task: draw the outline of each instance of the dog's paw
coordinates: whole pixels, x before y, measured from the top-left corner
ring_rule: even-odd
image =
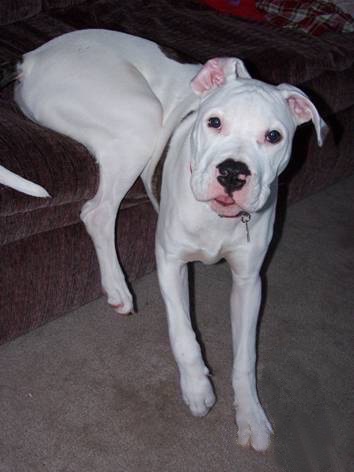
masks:
[[[109,304],[117,314],[126,316],[134,314],[135,312],[132,305],[128,305],[123,303],[117,304],[109,303]]]
[[[216,399],[214,393],[213,388],[208,377],[204,375],[200,377],[188,377],[181,375],[181,387],[184,401],[190,409],[192,414],[195,416],[201,417],[206,415],[214,404]]]
[[[250,446],[255,450],[261,452],[266,451],[270,444],[273,431],[271,425],[266,416],[261,406],[258,404],[246,409],[238,408],[236,411],[236,421],[238,428],[238,443],[242,446]]]
[[[103,287],[103,290],[107,297],[107,301],[109,305],[113,308],[115,312],[121,315],[127,315],[134,312],[133,304],[133,300],[131,295],[125,283],[116,288],[107,290],[107,289]]]

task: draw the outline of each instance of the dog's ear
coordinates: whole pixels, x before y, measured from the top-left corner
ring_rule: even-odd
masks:
[[[242,60],[235,58],[214,58],[207,61],[206,63],[198,73],[191,81],[191,87],[196,94],[201,95],[214,89],[221,86],[230,79],[233,80],[237,78],[251,78]]]
[[[316,108],[306,94],[296,87],[286,84],[282,84],[277,87],[286,100],[297,125],[300,125],[311,120],[313,122],[316,132],[318,144],[321,147],[328,132],[328,127],[324,121],[320,116]]]

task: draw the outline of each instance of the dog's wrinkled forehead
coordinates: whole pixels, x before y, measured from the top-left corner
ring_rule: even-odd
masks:
[[[202,98],[199,110],[200,115],[208,114],[213,112],[228,115],[232,117],[242,118],[240,125],[249,119],[254,120],[258,117],[262,122],[271,119],[280,119],[289,118],[290,114],[284,98],[276,87],[253,79],[238,79],[214,90],[212,93]]]

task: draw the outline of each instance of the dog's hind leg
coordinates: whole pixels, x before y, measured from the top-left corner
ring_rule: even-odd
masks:
[[[127,314],[133,311],[132,297],[126,284],[124,275],[118,261],[115,244],[115,224],[120,203],[129,189],[141,172],[144,165],[144,161],[132,168],[124,164],[130,160],[129,156],[120,157],[107,155],[100,155],[100,181],[97,193],[93,199],[85,203],[81,212],[81,218],[94,244],[100,268],[102,287],[108,298],[108,303],[120,314]],[[122,148],[118,146],[115,153],[123,153]]]
[[[85,203],[81,212],[81,218],[93,241],[100,266],[102,287],[108,298],[108,302],[120,314],[127,314],[133,311],[132,297],[126,284],[124,275],[117,258],[115,243],[115,224],[119,207],[122,200],[127,192],[144,169],[152,153],[156,136],[160,126],[159,104],[157,104],[155,114],[149,114],[150,120],[145,116],[137,117],[134,126],[136,134],[132,140],[128,132],[128,137],[118,138],[104,145],[104,149],[98,152],[96,156],[100,166],[100,181],[97,193],[93,199]]]
[[[87,231],[91,237],[94,244],[100,268],[102,288],[107,295],[108,301],[119,313],[124,314],[131,312],[133,308],[131,295],[126,285],[125,279],[117,258],[115,246],[115,223],[119,206],[122,199],[128,188],[115,188],[119,182],[113,182],[113,175],[111,175],[103,169],[101,169],[100,182],[99,188],[95,197],[84,205],[81,212],[81,218],[85,225]]]

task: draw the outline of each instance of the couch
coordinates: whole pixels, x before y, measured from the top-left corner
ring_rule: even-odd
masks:
[[[333,32],[316,37],[300,32],[277,28],[218,13],[197,1],[135,0],[118,2],[114,0],[3,0],[0,4],[0,62],[16,60],[24,53],[63,33],[82,28],[108,28],[142,36],[171,49],[190,62],[203,62],[214,56],[237,56],[243,59],[254,77],[273,83],[288,82],[300,87],[310,95],[331,127],[331,131],[323,148],[318,148],[312,127],[307,125],[300,128],[296,136],[291,164],[281,178],[281,201],[287,205],[354,172],[352,140],[354,114],[354,80],[353,73],[354,33],[341,34]],[[0,342],[5,342],[101,296],[99,269],[92,243],[79,217],[83,203],[94,196],[100,175],[95,160],[82,145],[64,136],[36,125],[22,115],[13,100],[13,85],[0,90],[0,163],[12,171],[45,187],[52,194],[52,199],[38,199],[24,195],[4,186],[0,186]],[[154,235],[156,216],[139,179],[129,192],[121,205],[117,236],[119,240],[119,255],[130,282],[154,269]]]

